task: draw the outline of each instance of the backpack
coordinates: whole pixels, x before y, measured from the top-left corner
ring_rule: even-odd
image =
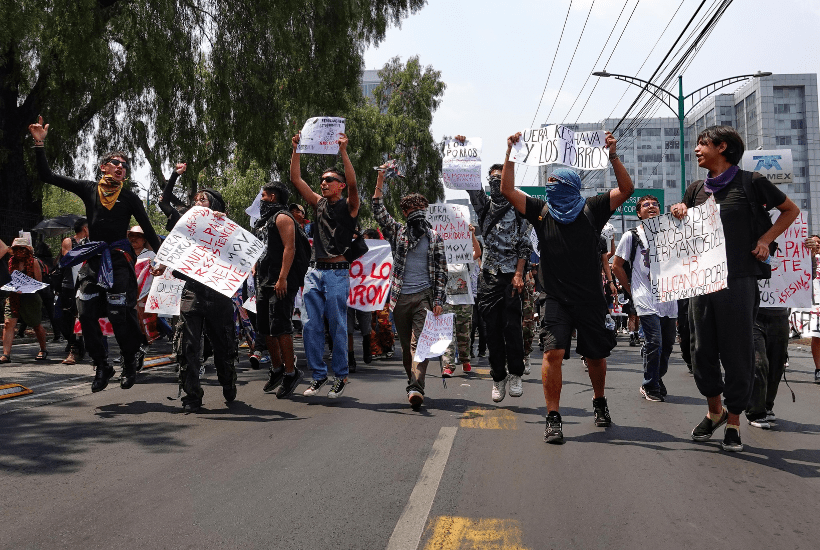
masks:
[[[295,243],[293,263],[288,274],[288,282],[300,281],[298,286],[301,286],[308,269],[311,256],[311,244],[303,228],[288,211],[282,210],[272,217],[269,223],[275,224],[276,218],[280,215],[286,215],[294,222],[295,230]]]
[[[628,279],[629,284],[631,285],[631,279],[637,248],[640,242],[637,227],[634,227],[629,230],[632,235],[631,245],[630,249],[629,260],[624,262],[623,267]]]

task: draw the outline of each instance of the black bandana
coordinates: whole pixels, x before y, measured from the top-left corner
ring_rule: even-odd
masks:
[[[501,191],[501,176],[494,176],[489,179],[490,191],[490,196],[492,201],[497,203],[501,203],[507,201]]]
[[[428,210],[424,209],[420,209],[412,212],[407,216],[407,229],[406,234],[408,238],[408,250],[414,249],[418,242],[427,232],[427,230],[432,228],[432,227],[426,216]]]

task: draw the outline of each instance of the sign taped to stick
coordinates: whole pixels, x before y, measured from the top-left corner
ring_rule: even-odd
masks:
[[[481,162],[482,142],[481,138],[468,138],[464,143],[454,140],[447,140],[444,145],[442,172],[442,178],[445,186],[451,189],[468,190],[478,190],[482,189],[481,174]]]
[[[568,127],[559,125],[549,125],[544,127],[524,130],[518,142],[513,145],[510,157],[511,161],[532,166],[538,166],[552,164],[561,164],[583,170],[602,170],[608,168],[609,164],[608,157],[609,153],[605,146],[605,131],[575,132]]]
[[[805,241],[808,236],[807,217],[802,210],[793,223],[776,240],[778,247],[771,259],[772,274],[770,279],[759,280],[758,285],[760,293],[760,307],[779,307],[808,308],[812,306],[812,260],[810,251],[805,247]],[[770,213],[773,223],[781,213],[774,208]]]
[[[339,134],[345,132],[345,119],[338,117],[313,117],[306,121],[301,131],[300,137],[300,141],[295,152],[302,154],[319,154],[336,155],[339,151]]]
[[[347,303],[349,307],[363,311],[379,311],[384,308],[390,289],[390,279],[393,268],[393,260],[392,253],[388,240],[366,239],[368,250],[363,256],[351,263],[349,274],[350,278],[350,288]]]
[[[452,313],[435,316],[432,311],[427,310],[425,323],[422,331],[418,338],[415,355],[414,354],[413,361],[420,362],[428,358],[441,356],[446,350],[453,338],[453,332],[454,314]]]
[[[154,313],[159,315],[174,316],[180,314],[180,302],[185,282],[172,276],[172,269],[167,269],[162,275],[153,277],[145,306],[146,313]]]
[[[465,205],[446,203],[436,203],[428,205],[428,217],[433,229],[440,235],[444,243],[447,264],[470,263],[474,262],[473,253],[472,237],[469,229],[470,219],[469,208]]]

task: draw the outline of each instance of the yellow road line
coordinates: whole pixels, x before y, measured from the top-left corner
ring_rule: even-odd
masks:
[[[448,516],[442,516],[431,520],[428,530],[432,533],[423,549],[428,550],[467,550],[471,549],[494,550],[526,550],[522,541],[522,530],[520,522],[516,520],[488,519],[476,519]]]
[[[492,429],[508,429],[513,430],[517,429],[516,418],[514,414],[510,411],[505,409],[485,409],[475,408],[467,410],[461,418],[460,425],[463,428]]]

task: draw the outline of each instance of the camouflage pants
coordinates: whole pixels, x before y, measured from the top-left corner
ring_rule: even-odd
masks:
[[[522,309],[523,317],[523,330],[524,352],[525,357],[528,357],[532,352],[532,344],[534,337],[535,330],[534,309],[534,293],[530,291],[530,289],[525,286]]]
[[[473,306],[469,304],[465,305],[455,305],[445,304],[443,307],[443,313],[454,313],[454,339],[443,355],[443,359],[445,366],[450,366],[454,365],[455,357],[455,346],[457,342],[459,362],[467,364],[470,360],[470,339],[472,312]]]

